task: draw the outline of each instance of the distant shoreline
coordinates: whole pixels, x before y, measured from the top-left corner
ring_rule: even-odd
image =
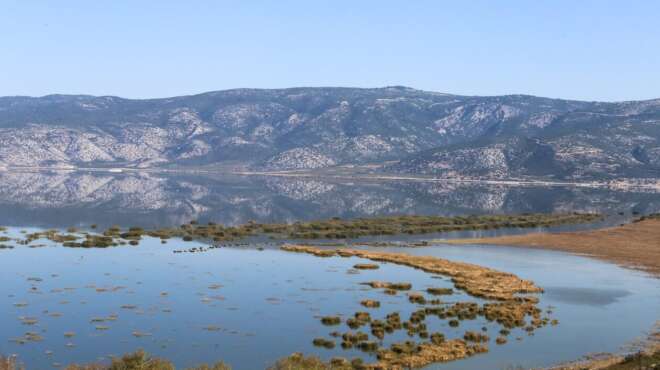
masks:
[[[344,173],[318,172],[306,170],[270,171],[254,171],[231,169],[177,168],[166,168],[150,167],[146,168],[124,167],[54,167],[28,166],[22,167],[9,166],[0,168],[0,173],[5,172],[92,172],[118,174],[123,173],[150,173],[173,174],[199,174],[214,175],[261,176],[330,179],[360,181],[405,181],[428,182],[470,184],[497,185],[516,187],[567,187],[590,188],[607,188],[615,190],[643,190],[660,192],[660,179],[630,179],[626,178],[603,181],[555,181],[531,179],[486,179],[464,178],[443,178],[428,176],[422,176],[380,173]]]

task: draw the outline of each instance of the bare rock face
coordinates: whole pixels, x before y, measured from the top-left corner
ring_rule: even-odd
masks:
[[[564,179],[596,179],[625,177],[660,178],[660,100],[616,103],[583,102],[518,95],[487,97],[469,97],[421,91],[403,87],[372,89],[338,88],[300,88],[273,90],[239,89],[163,99],[135,100],[107,97],[54,95],[39,98],[21,97],[0,97],[0,167],[138,167],[202,165],[230,163],[259,170],[291,170],[314,169],[346,164],[387,163],[386,171],[432,175],[498,178],[525,177]]]
[[[276,170],[312,169],[332,166],[336,164],[334,160],[326,156],[311,148],[295,148],[283,152],[270,159],[266,163],[266,168]]]

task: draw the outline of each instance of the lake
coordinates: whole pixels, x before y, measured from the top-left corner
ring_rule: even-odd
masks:
[[[263,240],[196,253],[172,253],[176,250],[203,244],[172,239],[163,245],[158,239],[144,238],[139,245],[100,249],[72,249],[39,239],[40,247],[31,248],[6,241],[15,248],[0,250],[0,298],[2,335],[0,353],[16,355],[31,368],[47,368],[69,363],[101,360],[140,348],[167,358],[182,367],[224,359],[236,369],[260,369],[295,351],[318,355],[325,359],[335,356],[374,359],[373,354],[337,345],[333,350],[313,346],[312,340],[348,328],[321,325],[320,318],[326,315],[350,316],[356,311],[367,311],[379,318],[396,311],[406,318],[415,308],[402,293],[391,297],[360,283],[375,280],[412,282],[414,290],[453,286],[452,281],[401,265],[381,263],[378,270],[353,270],[355,263],[370,262],[359,258],[323,258],[280,251],[277,242]],[[572,187],[510,187],[408,181],[370,182],[300,178],[97,173],[71,172],[0,172],[0,224],[9,228],[0,236],[19,237],[25,232],[74,226],[86,229],[92,224],[149,227],[178,225],[193,220],[238,224],[253,220],[260,222],[287,222],[335,217],[349,218],[402,214],[482,214],[499,213],[597,211],[608,215],[605,223],[614,224],[629,219],[632,212],[647,213],[660,211],[659,194]],[[660,293],[658,281],[642,273],[584,257],[557,252],[501,247],[435,245],[422,248],[386,247],[378,250],[433,256],[490,267],[530,279],[545,289],[538,307],[551,310],[559,325],[539,328],[532,337],[521,329],[513,330],[504,346],[493,343],[500,325],[480,318],[462,321],[456,329],[441,319],[428,319],[429,331],[441,331],[449,338],[461,337],[466,330],[481,331],[483,326],[491,337],[490,352],[455,362],[428,366],[433,369],[502,369],[518,366],[545,366],[574,359],[591,352],[616,351],[640,337],[659,319]],[[485,302],[458,291],[444,298],[448,302],[460,301]],[[362,299],[380,300],[381,308],[367,310],[359,304]],[[385,337],[384,344],[408,339],[403,331]],[[29,331],[33,340],[20,343]],[[504,233],[521,230],[499,230]]]

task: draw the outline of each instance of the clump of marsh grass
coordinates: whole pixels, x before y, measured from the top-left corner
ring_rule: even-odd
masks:
[[[418,345],[413,341],[406,341],[404,342],[394,343],[390,346],[390,350],[395,353],[398,354],[402,354],[409,355],[417,353],[419,349]]]
[[[438,345],[444,342],[445,340],[445,336],[443,333],[435,332],[430,335],[430,339],[432,343]]]
[[[449,288],[439,288],[436,287],[432,288],[428,288],[427,291],[429,294],[436,295],[449,295],[453,294],[453,289]]]
[[[334,341],[323,338],[315,338],[313,341],[313,345],[319,347],[323,347],[327,349],[332,349],[336,346]]]
[[[114,357],[109,364],[100,363],[80,364],[73,364],[66,367],[65,370],[176,370],[175,366],[169,361],[161,358],[152,357],[142,349],[138,351],[124,355],[120,357]],[[231,370],[231,367],[223,362],[218,362],[212,365],[204,364],[188,369],[189,370]],[[0,366],[0,370],[20,370],[12,368],[5,369]]]
[[[17,363],[16,358],[13,356],[8,357],[0,356],[0,370],[24,370],[23,366]]]
[[[23,325],[34,325],[38,323],[38,319],[33,317],[20,317],[19,319]]]
[[[484,334],[472,331],[466,331],[463,337],[466,341],[478,343],[488,342],[490,340],[489,336]]]
[[[367,324],[371,321],[371,317],[369,313],[367,312],[356,312],[353,318],[348,318],[350,319],[346,320],[346,324],[352,329],[356,329],[362,326]]]
[[[170,362],[163,359],[152,357],[142,350],[138,350],[138,351],[115,358],[112,359],[110,364],[106,365],[98,363],[94,364],[76,365],[69,365],[65,370],[175,370],[174,365]]]
[[[313,356],[305,356],[301,353],[294,353],[291,355],[281,359],[267,369],[270,370],[351,370],[355,368],[352,365],[348,363],[348,360],[342,359],[335,359],[331,360],[331,363],[325,363],[320,358]]]
[[[383,289],[395,291],[400,290],[409,290],[413,287],[411,283],[403,282],[393,283],[391,282],[375,281],[367,282],[362,285],[367,285],[375,289]]]
[[[341,318],[338,316],[326,316],[321,318],[321,322],[322,324],[330,326],[335,325],[339,325],[341,322]]]
[[[420,293],[410,293],[408,296],[408,298],[411,303],[420,304],[425,304],[426,302],[426,300],[424,296]]]
[[[343,342],[341,343],[343,349],[349,349],[361,342],[368,340],[368,334],[360,331],[355,332],[348,332],[343,334],[342,337]]]
[[[377,342],[373,341],[364,341],[359,343],[358,342],[357,348],[364,352],[374,352],[378,350],[379,346]]]
[[[395,329],[400,329],[402,326],[400,315],[398,312],[394,312],[387,315],[386,316],[386,321],[388,325],[389,325]]]
[[[366,299],[360,302],[361,305],[368,308],[376,308],[380,307],[380,302],[376,300]]]
[[[359,264],[356,264],[352,267],[356,269],[368,270],[372,270],[379,269],[379,265],[375,264],[367,263],[363,263]]]

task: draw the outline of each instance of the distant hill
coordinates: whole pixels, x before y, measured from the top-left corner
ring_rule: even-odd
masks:
[[[240,89],[161,99],[137,100],[79,95],[54,95],[42,97],[0,97],[0,166],[121,166],[140,167],[205,165],[224,163],[265,170],[312,169],[347,164],[384,163],[382,171],[433,175],[497,178],[603,179],[625,177],[660,178],[660,100],[613,103],[571,101],[520,95],[476,97],[435,93],[397,86],[371,89],[347,88],[298,88],[271,90]]]

